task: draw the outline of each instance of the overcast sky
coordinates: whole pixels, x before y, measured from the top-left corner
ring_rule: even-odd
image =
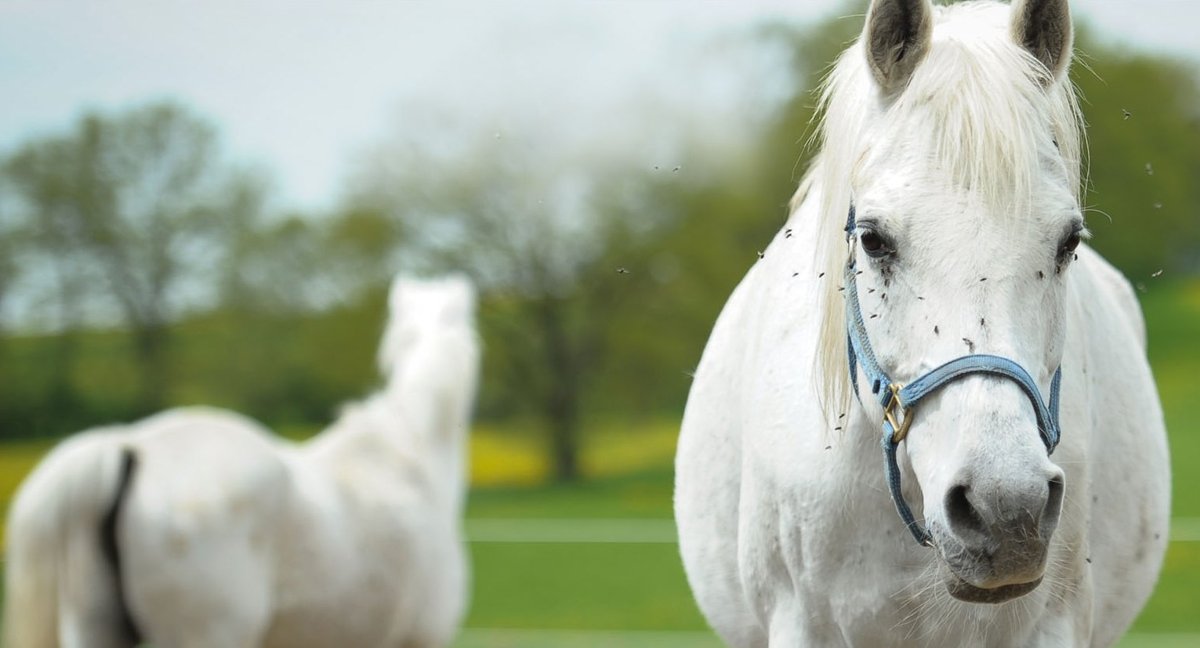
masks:
[[[177,98],[217,124],[230,157],[268,169],[285,204],[317,210],[333,205],[351,155],[404,123],[406,111],[434,110],[502,125],[509,119],[532,119],[552,130],[634,142],[674,125],[661,121],[670,114],[700,115],[736,134],[737,117],[771,102],[782,62],[765,53],[744,50],[731,35],[767,19],[805,23],[845,10],[841,0],[615,1],[542,0],[461,2],[299,1],[207,0],[202,3],[149,0],[100,2],[0,2],[0,152],[7,152],[28,137],[64,129],[86,108],[115,109],[158,98]],[[1111,39],[1200,59],[1200,4],[1191,0],[1080,0],[1072,4],[1077,17],[1095,25]]]

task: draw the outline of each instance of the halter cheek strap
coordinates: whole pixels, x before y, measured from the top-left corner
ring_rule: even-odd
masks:
[[[1061,376],[1061,367],[1055,371],[1051,383],[1049,404],[1045,404],[1035,381],[1025,369],[1011,359],[987,354],[971,354],[954,359],[926,373],[907,385],[893,382],[880,366],[869,341],[858,297],[856,264],[852,253],[844,270],[848,345],[848,361],[854,393],[858,397],[858,368],[867,378],[870,392],[876,396],[884,413],[881,439],[885,460],[885,473],[890,493],[899,516],[919,544],[932,547],[932,535],[918,523],[902,494],[901,477],[896,455],[899,444],[906,436],[914,414],[913,409],[921,400],[950,382],[974,374],[992,375],[1008,379],[1017,384],[1033,406],[1040,434],[1048,454],[1052,454],[1059,441],[1060,433],[1058,410]],[[850,206],[846,229],[848,242],[856,230],[855,209]]]

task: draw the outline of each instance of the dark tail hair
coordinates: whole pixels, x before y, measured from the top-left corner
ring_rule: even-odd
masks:
[[[113,502],[102,518],[100,526],[100,543],[102,553],[113,573],[115,603],[120,612],[120,624],[126,639],[135,647],[144,640],[127,604],[124,590],[121,566],[122,560],[117,536],[119,517],[137,466],[137,456],[131,448],[126,447],[121,449],[121,464],[118,484]]]

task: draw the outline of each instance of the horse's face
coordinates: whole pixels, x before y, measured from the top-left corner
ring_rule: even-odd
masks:
[[[470,331],[473,324],[475,298],[474,287],[466,277],[454,276],[435,280],[421,280],[399,277],[394,280],[389,293],[389,315],[383,340],[379,350],[380,369],[387,375],[402,366],[418,344],[449,331]]]
[[[1010,358],[1027,368],[1045,394],[1062,357],[1065,338],[1065,273],[1072,262],[1082,222],[1070,193],[1048,173],[1038,192],[1037,207],[1019,215],[994,215],[961,194],[912,191],[913,187],[928,185],[934,179],[896,170],[863,187],[856,254],[860,260],[859,291],[867,327],[882,366],[892,367],[893,379],[906,383],[948,360],[971,353],[986,353]],[[906,440],[908,455],[924,496],[925,518],[953,578],[951,593],[975,600],[1001,599],[1033,589],[1042,574],[1048,541],[1056,525],[1064,487],[1063,472],[1048,459],[1029,400],[1015,382],[976,375],[950,383],[922,403]]]
[[[1058,150],[1048,124],[1032,138],[1025,159],[1029,164],[1020,196],[988,196],[980,186],[962,182],[930,148],[946,144],[930,132],[940,126],[937,115],[921,115],[922,107],[910,105],[908,118],[877,134],[861,160],[854,189],[859,224],[854,244],[859,269],[858,288],[867,330],[880,362],[902,384],[953,358],[977,352],[1010,358],[1025,367],[1045,394],[1062,359],[1066,333],[1066,277],[1084,229],[1069,167]],[[911,468],[923,494],[923,510],[950,593],[961,600],[998,603],[1026,593],[1040,584],[1064,496],[1064,472],[1048,458],[1030,401],[1015,382],[975,374],[950,383],[920,404],[905,443]],[[879,34],[881,5],[909,5],[917,12],[931,10],[925,2],[875,2],[868,28],[868,56],[874,44],[888,42]],[[899,11],[890,20],[916,21],[916,34],[902,29],[899,38],[920,38],[920,29],[942,27]],[[905,91],[876,70],[886,108],[887,94]],[[934,37],[920,44],[927,63],[943,45]],[[1069,51],[1069,20],[1065,34],[1056,51]],[[909,76],[919,75],[921,62],[910,62]],[[1020,17],[1015,17],[1015,33],[1026,33]],[[1017,2],[1013,12],[1030,11],[1026,3]],[[1042,61],[1053,72],[1058,61]],[[992,164],[1009,163],[1001,155]]]

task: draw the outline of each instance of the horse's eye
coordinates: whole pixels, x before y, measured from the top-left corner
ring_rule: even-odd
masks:
[[[1081,241],[1081,232],[1075,231],[1070,234],[1063,244],[1063,251],[1066,253],[1070,253],[1075,251]]]
[[[879,258],[887,255],[893,251],[883,237],[873,230],[868,229],[862,232],[859,237],[860,242],[865,252],[870,256],[874,258]]]
[[[1085,234],[1084,230],[1080,229],[1076,229],[1069,234],[1066,238],[1062,240],[1057,256],[1057,260],[1060,267],[1070,261],[1081,242]]]

